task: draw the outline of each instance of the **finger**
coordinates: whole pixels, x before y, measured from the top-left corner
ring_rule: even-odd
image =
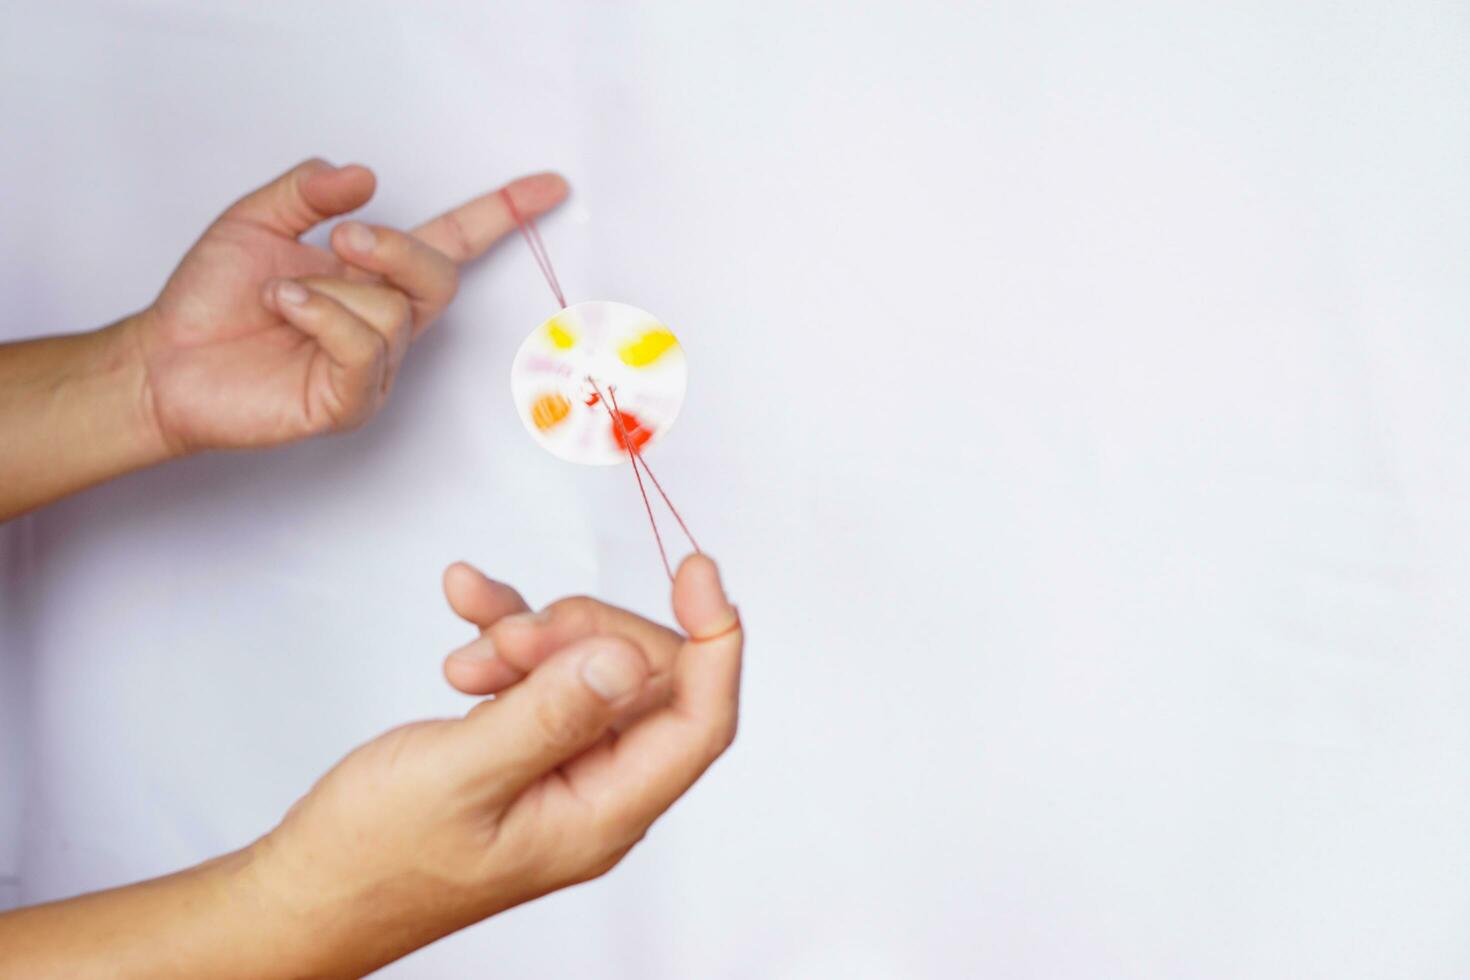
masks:
[[[619,636],[636,643],[646,654],[653,672],[652,693],[667,692],[671,684],[671,670],[682,637],[673,631],[622,609],[585,597],[575,597],[557,601],[540,612],[509,615],[491,625],[477,643],[480,649],[493,649],[495,657],[510,669],[498,675],[505,679],[499,686],[480,693],[491,693],[533,671],[543,662],[571,643],[596,635]]]
[[[376,177],[367,167],[353,164],[338,168],[320,159],[312,159],[298,165],[266,185],[250,193],[227,209],[223,217],[256,223],[280,234],[295,238],[327,218],[357,209],[370,200],[375,190]]]
[[[675,670],[675,696],[672,708],[715,736],[717,741],[728,732],[726,744],[733,739],[738,713],[739,684],[743,649],[743,631],[737,610],[727,599],[718,568],[713,560],[701,553],[690,556],[682,563],[674,583],[672,600],[675,616],[689,637],[679,655]]]
[[[381,334],[334,298],[291,280],[273,280],[265,285],[262,298],[266,306],[292,326],[315,340],[326,357],[332,376],[327,401],[308,401],[308,413],[323,413],[311,417],[314,430],[355,425],[370,416],[379,403],[388,357],[386,342]]]
[[[451,607],[459,616],[483,630],[508,615],[525,612],[528,608],[523,598],[510,586],[493,581],[468,564],[461,562],[449,566],[444,575],[444,591]],[[444,660],[443,671],[449,683],[463,693],[477,695],[490,694],[520,680],[525,674],[496,655],[494,644],[489,637],[483,636],[452,652]]]
[[[443,253],[456,263],[463,263],[478,257],[503,236],[517,227],[500,191],[496,190],[465,203],[435,218],[414,230],[413,234],[423,242]],[[504,188],[523,218],[532,219],[550,210],[566,198],[569,188],[564,178],[554,173],[542,173],[513,181]]]
[[[461,618],[483,630],[506,616],[526,612],[530,607],[513,587],[490,578],[473,566],[465,562],[456,562],[447,568],[443,577],[444,592],[451,609]]]
[[[527,679],[493,701],[482,702],[463,720],[461,765],[468,779],[483,791],[487,802],[506,804],[534,781],[597,742],[608,730],[622,709],[636,699],[649,674],[648,664],[636,645],[616,637],[592,637],[573,644]]]
[[[572,767],[568,774],[582,792],[599,799],[606,817],[620,825],[620,833],[634,832],[645,827],[677,799],[734,740],[737,720],[743,636],[736,610],[726,599],[716,564],[704,555],[693,555],[680,566],[672,596],[677,619],[694,636],[712,639],[691,639],[682,645],[674,671],[674,693],[670,706],[625,731],[599,766]]]
[[[498,692],[521,680],[526,675],[498,655],[492,639],[483,635],[446,655],[442,668],[445,678],[457,690],[466,694],[482,696]]]
[[[412,326],[412,311],[407,297],[401,291],[386,285],[325,277],[303,277],[299,281],[313,290],[332,297],[355,314],[383,337],[388,351],[387,372],[384,379],[384,391],[388,390],[410,345]]]
[[[681,564],[673,585],[672,604],[676,619],[687,633],[692,644],[712,642],[732,635],[740,626],[738,612],[726,597],[718,568],[715,562],[705,554],[694,554],[685,559]]]
[[[352,266],[374,273],[406,295],[412,304],[415,334],[437,316],[454,297],[458,288],[458,269],[448,256],[411,235],[383,226],[371,226],[355,220],[338,224],[331,234],[331,246],[341,258]]]

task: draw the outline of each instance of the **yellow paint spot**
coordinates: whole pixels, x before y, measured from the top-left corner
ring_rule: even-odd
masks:
[[[671,349],[678,345],[678,341],[668,329],[661,327],[644,333],[636,339],[624,345],[619,351],[620,359],[626,364],[633,367],[644,367],[651,364]]]
[[[531,409],[532,420],[539,431],[546,431],[562,422],[570,412],[570,402],[564,395],[552,393],[543,395],[534,402]]]
[[[574,347],[578,341],[575,331],[559,317],[554,317],[545,324],[547,336],[552,345],[561,350],[568,350]]]

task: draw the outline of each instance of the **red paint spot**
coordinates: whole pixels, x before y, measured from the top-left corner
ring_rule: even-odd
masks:
[[[600,401],[600,397],[598,393],[594,392],[587,399],[585,403],[588,407],[595,406]]]
[[[630,442],[634,451],[638,452],[652,438],[653,432],[649,429],[635,416],[625,411],[619,411],[618,416],[621,421],[621,426],[611,421],[609,423],[614,441],[620,449],[626,451]],[[624,439],[624,428],[627,433],[627,440]]]

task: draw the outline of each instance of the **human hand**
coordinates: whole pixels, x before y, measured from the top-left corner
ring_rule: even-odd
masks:
[[[726,600],[714,562],[697,555],[683,562],[673,586],[673,613],[691,639],[630,613],[587,598],[564,599],[533,615],[514,591],[460,564],[446,572],[446,592],[454,609],[484,630],[481,637],[449,657],[445,670],[458,687],[478,693],[501,691],[460,719],[424,722],[396,729],[350,754],[296,805],[278,828],[254,846],[249,872],[280,919],[280,929],[299,938],[280,953],[294,968],[314,976],[358,976],[450,932],[540,895],[606,873],[640,840],[647,829],[729,745],[735,733],[743,640],[736,611]]]
[[[131,334],[143,363],[145,408],[169,454],[180,455],[205,449],[263,447],[360,425],[380,408],[413,337],[439,315],[458,290],[458,265],[477,257],[516,225],[498,191],[474,199],[409,232],[345,221],[332,230],[329,251],[302,243],[298,236],[323,221],[359,208],[374,195],[375,176],[356,164],[340,168],[312,159],[231,205],[189,250],[152,306],[118,326]],[[506,186],[523,216],[541,215],[566,197],[566,183],[555,174],[539,174]]]

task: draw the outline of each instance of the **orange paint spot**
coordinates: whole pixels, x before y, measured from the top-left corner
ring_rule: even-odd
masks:
[[[635,452],[641,451],[642,447],[647,444],[653,435],[653,431],[648,428],[635,416],[625,411],[618,411],[621,422],[621,427],[610,419],[609,424],[614,441],[620,449],[627,451],[630,442]],[[625,428],[628,436],[625,442],[623,431]]]
[[[532,419],[538,430],[546,431],[562,422],[568,415],[571,407],[569,400],[562,395],[553,393],[543,395],[534,402],[531,409]]]

